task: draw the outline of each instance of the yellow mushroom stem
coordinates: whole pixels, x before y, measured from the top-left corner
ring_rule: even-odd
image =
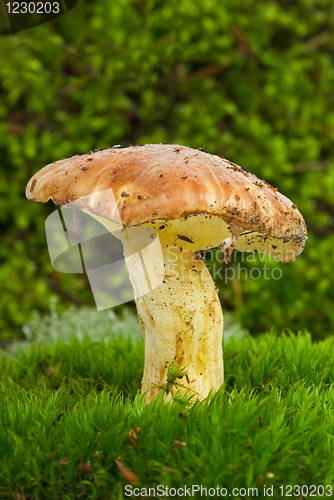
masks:
[[[134,292],[137,309],[145,345],[145,364],[141,392],[145,394],[147,403],[160,393],[162,387],[166,387],[168,370],[173,361],[179,366],[185,369],[185,376],[176,381],[184,387],[178,387],[181,393],[189,390],[189,394],[203,398],[211,392],[216,392],[224,381],[222,343],[223,315],[216,287],[204,262],[198,258],[198,252],[188,248],[193,246],[189,237],[186,242],[178,237],[176,233],[181,231],[178,226],[165,227],[164,231],[158,231],[159,238],[152,244],[143,249],[141,239],[126,228],[120,231],[120,226],[84,209],[83,211],[97,219],[123,243],[125,260]],[[165,395],[165,401],[169,400],[176,389],[172,387]]]
[[[185,368],[186,375],[178,382],[190,390],[189,392],[202,398],[206,397],[210,391],[216,392],[224,381],[222,347],[223,317],[217,290],[209,272],[202,260],[198,260],[196,251],[180,251],[179,247],[162,246],[165,274],[163,282],[154,290],[136,299],[137,309],[145,344],[145,365],[141,392],[146,394],[147,403],[160,392],[158,387],[166,385],[169,365],[176,359],[176,364]],[[171,393],[166,393],[165,400],[171,399]],[[130,269],[130,279],[134,269]],[[181,392],[187,390],[181,388]]]

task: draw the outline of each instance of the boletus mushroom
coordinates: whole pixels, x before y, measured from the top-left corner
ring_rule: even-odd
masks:
[[[117,146],[54,162],[35,174],[28,184],[26,194],[29,199],[45,203],[51,198],[56,205],[71,205],[92,215],[108,228],[116,222],[114,205],[108,202],[107,192],[112,192],[124,227],[146,226],[157,229],[163,254],[164,274],[161,284],[155,289],[135,299],[145,345],[145,363],[142,389],[148,403],[166,383],[168,370],[173,360],[186,370],[181,385],[203,398],[219,389],[224,380],[222,347],[223,315],[216,287],[204,262],[199,256],[199,251],[221,247],[226,264],[233,249],[268,254],[282,262],[292,261],[302,252],[307,237],[306,226],[302,216],[294,204],[266,182],[259,179],[246,169],[220,157],[179,145],[163,144],[123,147]],[[137,270],[135,260],[128,267],[131,281],[135,283]],[[169,399],[171,394],[164,396]]]

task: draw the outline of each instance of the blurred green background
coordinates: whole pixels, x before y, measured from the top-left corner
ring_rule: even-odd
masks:
[[[51,202],[45,205],[26,201],[24,190],[29,178],[43,166],[55,160],[114,144],[172,142],[196,148],[204,147],[207,152],[220,155],[247,168],[271,184],[297,204],[309,227],[309,237],[303,254],[293,263],[281,265],[282,278],[278,280],[236,278],[225,283],[217,278],[223,308],[233,312],[235,318],[253,334],[272,328],[308,329],[316,339],[334,333],[334,152],[334,4],[332,0],[200,0],[151,0],[96,0],[92,2],[81,0],[73,10],[61,18],[38,27],[13,35],[3,7],[0,3],[0,296],[0,339],[23,336],[22,326],[35,311],[48,312],[52,295],[59,297],[58,310],[74,305],[95,304],[85,276],[60,274],[52,269],[46,244],[44,222],[55,207]],[[248,268],[264,265],[259,261],[242,265]]]

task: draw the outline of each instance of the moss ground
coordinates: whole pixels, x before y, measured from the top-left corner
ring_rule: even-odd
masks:
[[[166,493],[165,498],[181,498],[184,486],[204,486],[216,498],[225,495],[235,498],[268,497],[263,493],[273,486],[273,498],[288,498],[289,485],[294,487],[290,495],[300,499],[313,492],[312,498],[331,498],[331,486],[334,482],[334,394],[333,337],[314,344],[307,332],[296,335],[286,332],[277,336],[272,331],[255,339],[247,335],[230,336],[224,348],[226,383],[211,400],[190,404],[186,397],[178,397],[165,407],[159,399],[146,406],[139,392],[144,360],[144,347],[139,335],[130,335],[125,321],[123,334],[100,336],[69,336],[58,341],[34,342],[1,354],[0,361],[0,498],[20,500],[59,499],[125,499],[125,485],[134,498],[158,498],[158,491]],[[200,498],[200,492],[194,492],[194,498]]]

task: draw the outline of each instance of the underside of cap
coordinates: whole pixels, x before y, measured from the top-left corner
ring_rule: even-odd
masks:
[[[294,260],[304,247],[307,236],[305,221],[294,204],[264,181],[259,179],[245,169],[222,158],[183,146],[166,144],[132,146],[123,149],[109,148],[59,161],[45,167],[30,180],[26,193],[29,199],[46,203],[50,198],[58,205],[66,205],[75,208],[84,208],[105,219],[121,223],[126,226],[151,225],[157,229],[163,238],[163,231],[183,249],[200,250],[219,246],[224,239],[237,235],[234,248],[244,251],[256,251],[270,254],[282,261]]]
[[[283,262],[289,262],[295,260],[303,248],[292,240],[284,240],[271,237],[267,237],[255,230],[249,231],[237,226],[232,226],[226,222],[223,218],[210,215],[200,215],[166,221],[161,220],[144,224],[157,230],[160,238],[166,245],[175,246],[182,251],[194,251],[207,250],[220,247],[224,241],[232,239],[236,231],[238,234],[232,246],[236,250],[247,252],[255,252],[268,255],[278,261]]]

